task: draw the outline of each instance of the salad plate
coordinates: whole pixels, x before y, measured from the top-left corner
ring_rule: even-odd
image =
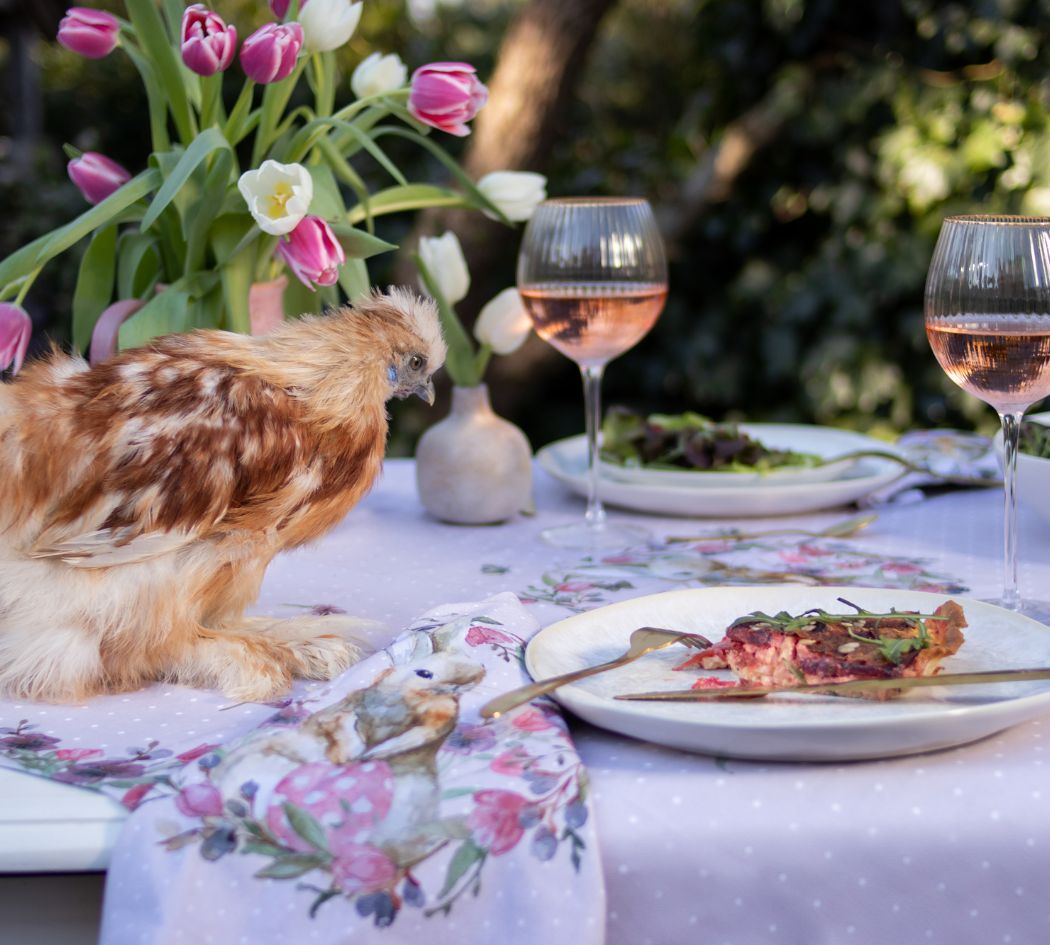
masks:
[[[558,702],[584,720],[611,731],[668,746],[726,757],[789,761],[846,761],[907,755],[969,743],[1050,711],[1050,680],[989,685],[948,686],[913,690],[900,698],[882,702],[814,694],[782,694],[757,700],[690,702],[643,702],[615,700],[617,694],[688,688],[701,673],[673,669],[693,652],[681,646],[653,652],[629,665],[564,686],[553,694]],[[872,611],[907,610],[929,613],[949,598],[962,605],[968,622],[962,647],[942,664],[944,672],[966,672],[1050,665],[1050,629],[1034,620],[988,603],[962,597],[913,591],[846,587],[804,587],[796,585],[706,587],[639,597],[571,617],[543,628],[528,644],[525,666],[536,680],[582,668],[624,653],[632,629],[648,625],[700,633],[717,642],[733,619],[755,611],[800,613],[819,606],[831,612],[850,612],[839,597]],[[712,675],[734,678],[726,670]]]
[[[849,504],[895,481],[907,472],[902,465],[888,458],[866,457],[845,463],[814,467],[800,472],[832,471],[832,477],[816,481],[789,477],[787,471],[762,474],[721,473],[634,469],[638,475],[628,480],[611,475],[607,463],[599,464],[602,501],[627,509],[665,515],[700,517],[751,517],[807,513]],[[743,423],[740,428],[765,444],[831,457],[859,450],[877,449],[883,452],[896,452],[891,446],[858,433],[816,425]],[[537,460],[543,469],[575,492],[587,495],[586,437],[576,436],[549,444],[538,451]],[[679,477],[688,477],[683,485]]]
[[[642,465],[627,465],[601,460],[602,475],[606,478],[643,485],[663,485],[699,488],[767,485],[831,481],[848,475],[861,459],[846,459],[834,462],[835,457],[861,450],[895,453],[894,448],[884,442],[858,433],[811,425],[766,423],[739,423],[735,427],[767,448],[820,458],[813,465],[803,463],[779,466],[759,471],[746,469],[728,471],[720,469],[655,468]]]

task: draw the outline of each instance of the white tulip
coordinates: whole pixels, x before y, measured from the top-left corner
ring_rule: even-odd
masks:
[[[351,87],[355,96],[360,99],[397,90],[406,84],[408,73],[407,68],[396,53],[385,55],[374,51],[357,65],[351,77]]]
[[[312,0],[299,14],[299,22],[303,30],[304,38],[304,49],[311,53],[323,52],[341,47],[350,39],[357,27],[362,13],[362,3],[348,0]]]
[[[522,345],[532,328],[532,324],[517,288],[510,287],[500,292],[483,307],[474,326],[474,335],[478,341],[489,346],[494,353],[502,355],[509,354]]]
[[[477,183],[478,189],[494,204],[501,210],[508,220],[515,222],[526,221],[531,217],[538,204],[546,199],[546,176],[531,172],[497,171],[483,176]],[[485,215],[493,219],[499,219],[490,211],[484,210]]]
[[[449,305],[453,305],[464,298],[468,293],[470,284],[470,274],[458,239],[453,232],[447,231],[439,237],[422,237],[419,241],[419,255],[435,283]]]
[[[238,180],[238,187],[252,215],[260,229],[271,235],[283,235],[292,231],[307,214],[313,195],[313,180],[306,168],[299,164],[284,164],[271,160],[265,160],[259,169],[244,172]]]

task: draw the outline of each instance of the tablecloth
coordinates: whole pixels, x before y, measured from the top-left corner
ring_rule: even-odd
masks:
[[[577,747],[592,779],[594,814],[602,852],[608,942],[979,942],[1042,943],[1050,936],[1050,909],[1043,904],[1042,885],[1050,876],[1050,841],[1045,794],[1044,719],[1036,719],[975,745],[912,758],[837,765],[742,762],[672,751],[572,723]],[[540,474],[537,483],[538,516],[491,528],[461,528],[428,520],[415,499],[412,464],[389,461],[377,490],[325,541],[273,562],[257,610],[289,614],[302,607],[337,607],[401,628],[437,602],[474,599],[503,591],[513,591],[542,623],[617,599],[674,587],[790,580],[899,586],[992,597],[998,589],[1001,501],[993,491],[951,492],[912,505],[883,507],[877,523],[853,539],[833,541],[781,537],[742,544],[710,540],[685,545],[665,543],[668,534],[715,531],[720,524],[625,516],[654,530],[650,546],[600,558],[553,550],[538,540],[540,528],[579,513],[579,502]],[[132,805],[148,794],[153,778],[181,754],[252,728],[273,707],[229,706],[221,697],[160,686],[136,696],[115,696],[81,708],[2,705],[0,723],[17,731],[0,734],[8,764],[53,766],[50,775],[116,790]],[[1050,542],[1040,522],[1022,515],[1022,584],[1043,597],[1050,586]],[[121,719],[120,742],[93,740],[91,725],[111,730],[98,713]],[[843,516],[839,511],[764,524],[820,526]]]

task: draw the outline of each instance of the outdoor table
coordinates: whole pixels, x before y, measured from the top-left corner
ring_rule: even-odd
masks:
[[[1050,713],[973,744],[910,757],[850,763],[779,763],[718,758],[651,745],[571,720],[572,733],[590,775],[606,893],[606,940],[611,945],[675,943],[909,943],[1041,945],[1050,939],[1050,822],[1046,762]],[[688,546],[660,544],[668,535],[709,533],[725,527],[822,527],[850,513],[841,509],[794,517],[734,522],[656,517],[610,509],[608,514],[650,527],[657,549],[643,564],[624,562],[620,580],[591,577],[580,553],[550,548],[538,538],[542,527],[583,514],[580,500],[536,468],[536,513],[499,526],[465,527],[438,523],[424,513],[416,496],[412,461],[389,460],[374,491],[325,539],[272,562],[256,611],[285,615],[300,606],[332,605],[385,623],[392,633],[438,603],[480,600],[502,591],[516,592],[544,625],[581,610],[637,595],[714,583],[719,571],[688,568]],[[0,939],[18,945],[95,940],[103,872],[127,811],[109,797],[6,768],[0,771]],[[783,538],[769,548],[785,569],[820,574],[855,553],[876,587],[881,577],[908,578],[915,589],[944,580],[966,587],[965,596],[994,598],[1000,583],[1002,498],[997,489],[945,491],[911,504],[885,504],[875,524],[854,538],[831,541]],[[1021,512],[1021,588],[1035,597],[1050,597],[1050,535],[1044,523]],[[54,728],[70,735],[77,711],[53,705]],[[693,560],[719,561],[718,550],[699,551]],[[143,709],[145,694],[127,695],[129,708]]]

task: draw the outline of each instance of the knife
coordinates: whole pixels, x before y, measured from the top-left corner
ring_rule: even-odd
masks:
[[[801,684],[797,686],[675,690],[645,692],[615,695],[614,699],[632,701],[705,701],[730,698],[735,699],[764,696],[774,694],[807,692],[825,694],[844,693],[878,689],[908,689],[917,687],[982,684],[1050,679],[1050,667],[960,673],[950,673],[928,676],[895,678],[859,679],[836,683]]]

